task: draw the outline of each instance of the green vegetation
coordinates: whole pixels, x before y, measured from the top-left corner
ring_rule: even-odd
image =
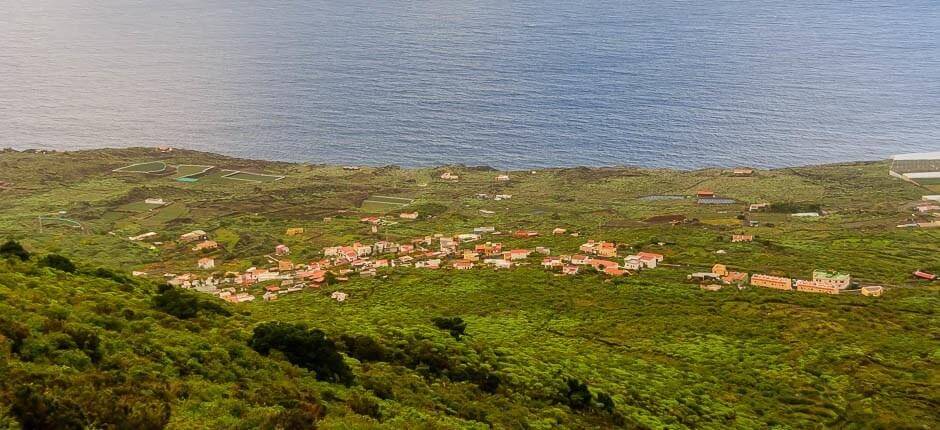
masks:
[[[253,182],[273,182],[282,179],[282,176],[252,173],[248,172],[237,171],[235,172],[230,172],[225,175],[224,178],[234,180],[239,180]]]
[[[939,426],[940,284],[912,279],[913,269],[940,272],[940,229],[896,229],[927,190],[887,176],[888,163],[858,163],[765,171],[749,178],[730,177],[717,170],[557,169],[510,173],[512,181],[498,184],[490,170],[452,167],[457,183],[438,181],[435,169],[363,168],[359,170],[244,160],[188,151],[165,154],[141,148],[52,154],[0,153],[0,179],[17,184],[0,194],[0,412],[0,428],[324,428],[529,428],[761,429],[840,428],[930,429]],[[479,226],[540,231],[540,238],[486,237],[509,248],[548,246],[553,254],[574,253],[586,239],[615,241],[622,253],[644,250],[666,254],[664,267],[611,281],[597,273],[558,277],[534,264],[504,271],[384,269],[376,277],[342,280],[330,272],[322,289],[308,289],[267,302],[260,300],[234,305],[205,294],[164,285],[163,273],[190,273],[201,256],[214,256],[218,273],[271,264],[265,257],[280,242],[289,246],[296,263],[319,259],[324,246],[467,232]],[[817,269],[847,272],[862,284],[886,285],[883,297],[833,296],[759,289],[704,291],[686,281],[686,274],[707,269],[717,262],[736,270],[805,277]],[[373,196],[413,196],[420,219],[380,227],[374,235],[361,219],[363,202]],[[195,183],[178,183],[171,176],[112,173],[113,168],[159,158],[172,165],[219,165]],[[696,206],[694,199],[639,200],[648,195],[690,195],[704,187],[743,203],[717,207]],[[251,169],[286,176],[282,181],[236,185],[221,177],[221,169]],[[222,247],[202,255],[175,239],[194,229],[206,230]],[[38,228],[37,217],[60,211],[86,228]],[[140,213],[118,209],[152,196],[174,204]],[[813,220],[794,219],[789,212],[819,207],[827,215]],[[746,213],[746,203],[775,203],[781,212]],[[694,221],[675,224],[643,221],[677,214]],[[754,243],[730,243],[731,234],[755,234]],[[477,193],[513,195],[508,201],[477,199]],[[143,242],[126,239],[149,230],[158,235]],[[343,304],[329,298],[336,290],[349,294]],[[581,235],[550,235],[556,226]],[[285,236],[290,227],[304,227],[303,235]],[[153,275],[130,276],[132,269]]]
[[[167,168],[166,162],[154,161],[152,162],[146,162],[136,163],[115,169],[114,172],[143,173],[163,173]]]
[[[13,240],[9,240],[0,246],[0,255],[5,256],[10,256],[18,258],[23,261],[29,260],[31,254],[18,242]]]

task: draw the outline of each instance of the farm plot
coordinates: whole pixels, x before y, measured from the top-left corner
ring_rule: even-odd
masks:
[[[224,170],[225,174],[221,177],[228,179],[252,182],[274,182],[285,178],[285,176],[254,173],[235,170]]]
[[[162,208],[151,215],[141,220],[141,225],[152,227],[160,227],[172,221],[189,215],[189,210],[183,203],[173,203]]]
[[[361,210],[369,212],[385,212],[400,209],[411,204],[414,200],[410,198],[384,196],[380,196],[371,196],[364,200],[361,206]]]
[[[153,209],[160,207],[161,205],[147,203],[142,201],[125,204],[114,209],[112,209],[116,212],[133,213],[142,213],[147,212]]]
[[[131,173],[143,173],[148,174],[165,173],[167,170],[167,164],[161,161],[153,161],[147,162],[137,163],[111,170],[114,172]]]
[[[187,178],[195,178],[206,173],[216,166],[202,165],[177,165],[176,168],[176,179]]]

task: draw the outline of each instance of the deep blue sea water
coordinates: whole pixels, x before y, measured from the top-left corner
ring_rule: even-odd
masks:
[[[896,152],[940,150],[940,1],[936,0],[512,0],[341,0],[0,0],[0,147],[68,149],[167,145],[263,159],[384,165],[486,164],[506,168],[581,165],[634,165],[683,167],[751,165],[761,167],[884,158]]]

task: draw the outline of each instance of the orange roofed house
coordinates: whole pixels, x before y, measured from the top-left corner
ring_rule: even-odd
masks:
[[[206,240],[197,244],[196,246],[192,248],[193,251],[197,251],[217,249],[219,244],[215,241],[210,240]]]
[[[516,238],[527,238],[536,237],[540,235],[537,231],[527,230],[518,230],[512,235]]]
[[[752,242],[755,236],[751,235],[737,234],[733,234],[732,237],[732,242],[734,243],[747,242]]]

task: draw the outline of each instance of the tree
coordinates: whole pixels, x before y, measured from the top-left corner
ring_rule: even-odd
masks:
[[[565,390],[562,392],[563,402],[573,409],[582,410],[591,406],[592,396],[586,384],[574,378],[569,378],[566,382]]]
[[[459,317],[437,317],[432,320],[437,328],[444,330],[448,330],[453,337],[458,340],[464,335],[467,324]]]
[[[342,342],[345,346],[345,352],[349,355],[363,362],[374,361],[386,361],[387,350],[381,344],[371,337],[363,335],[353,337],[345,334],[340,337]]]
[[[597,401],[600,405],[601,409],[611,414],[614,410],[615,404],[611,396],[604,392],[598,392],[596,396]]]
[[[153,307],[156,309],[182,319],[189,319],[195,317],[201,311],[227,316],[232,314],[219,304],[213,301],[206,301],[200,298],[195,293],[172,287],[174,286],[164,284],[159,287],[158,294],[153,299]]]
[[[15,415],[24,428],[43,429],[80,429],[85,428],[81,411],[78,406],[67,400],[59,400],[44,392],[43,388],[30,384],[19,386],[15,392],[10,407],[11,412]]]
[[[30,257],[30,253],[18,242],[13,240],[8,240],[7,242],[0,246],[0,255],[5,256],[12,257],[16,257],[23,261],[27,261]]]
[[[153,298],[153,307],[158,310],[162,311],[181,319],[187,319],[195,317],[198,313],[199,309],[199,301],[193,294],[187,294],[181,290],[171,287],[161,287],[160,293]]]
[[[70,273],[74,273],[76,270],[76,266],[66,257],[56,254],[48,254],[40,261],[40,265]]]
[[[353,380],[353,375],[351,370],[345,363],[334,342],[326,337],[323,331],[316,329],[308,329],[302,325],[279,322],[268,322],[255,327],[253,334],[248,343],[251,348],[263,355],[267,355],[273,350],[278,350],[293,364],[314,371],[318,380],[340,383],[350,385]]]

